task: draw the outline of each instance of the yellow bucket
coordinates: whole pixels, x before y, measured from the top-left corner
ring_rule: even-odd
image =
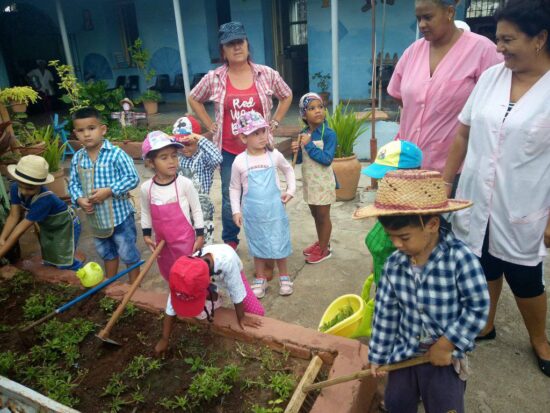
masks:
[[[338,314],[340,309],[346,306],[350,305],[355,312],[350,316],[336,324],[323,333],[346,337],[352,337],[356,329],[361,323],[366,309],[364,300],[360,296],[353,294],[348,294],[339,297],[331,303],[324,313],[319,324],[318,331],[321,331],[321,326],[325,323],[330,322]]]

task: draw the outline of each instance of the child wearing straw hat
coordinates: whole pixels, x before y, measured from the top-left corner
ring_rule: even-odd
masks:
[[[416,412],[418,403],[421,399],[427,411],[464,411],[465,382],[468,372],[466,353],[474,348],[474,340],[485,324],[489,308],[489,296],[483,271],[477,258],[464,243],[440,225],[440,214],[470,207],[472,203],[468,201],[447,199],[444,182],[438,172],[417,170],[389,171],[381,181],[374,204],[358,209],[353,218],[377,217],[397,249],[387,260],[377,289],[374,321],[369,347],[369,359],[373,376],[380,377],[384,374],[378,370],[381,365],[397,363],[426,353],[431,363],[390,372],[385,393],[385,407],[391,412]]]
[[[40,228],[39,239],[42,256],[44,263],[66,269],[76,270],[82,266],[82,262],[76,259],[74,255],[80,232],[80,222],[73,209],[44,186],[54,181],[54,177],[48,173],[49,165],[44,158],[34,155],[29,155],[21,158],[17,165],[8,165],[8,171],[15,180],[12,184],[10,190],[10,199],[11,205],[9,215],[0,235],[0,258],[6,254],[29,228],[35,224]]]

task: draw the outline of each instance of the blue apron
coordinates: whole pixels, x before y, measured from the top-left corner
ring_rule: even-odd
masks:
[[[257,258],[280,259],[290,256],[292,252],[288,217],[281,199],[281,193],[276,182],[276,170],[269,152],[267,152],[271,165],[268,169],[248,169],[248,154],[245,154],[248,174],[248,193],[243,197],[242,214],[244,227],[250,255]]]

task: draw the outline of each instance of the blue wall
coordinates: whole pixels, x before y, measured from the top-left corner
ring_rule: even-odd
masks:
[[[252,58],[255,63],[265,64],[264,35],[263,9],[264,3],[262,0],[249,0],[245,1],[241,0],[231,0],[230,4],[231,10],[231,18],[235,21],[239,21],[243,23],[251,45],[252,51]]]

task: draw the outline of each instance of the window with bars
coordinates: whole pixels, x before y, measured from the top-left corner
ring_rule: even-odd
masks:
[[[307,11],[306,0],[291,0],[289,7],[289,19],[290,41],[291,46],[303,45],[307,44]]]
[[[498,7],[502,5],[505,2],[502,0],[473,0],[468,2],[466,16],[467,19],[475,18],[490,17],[494,14]]]

